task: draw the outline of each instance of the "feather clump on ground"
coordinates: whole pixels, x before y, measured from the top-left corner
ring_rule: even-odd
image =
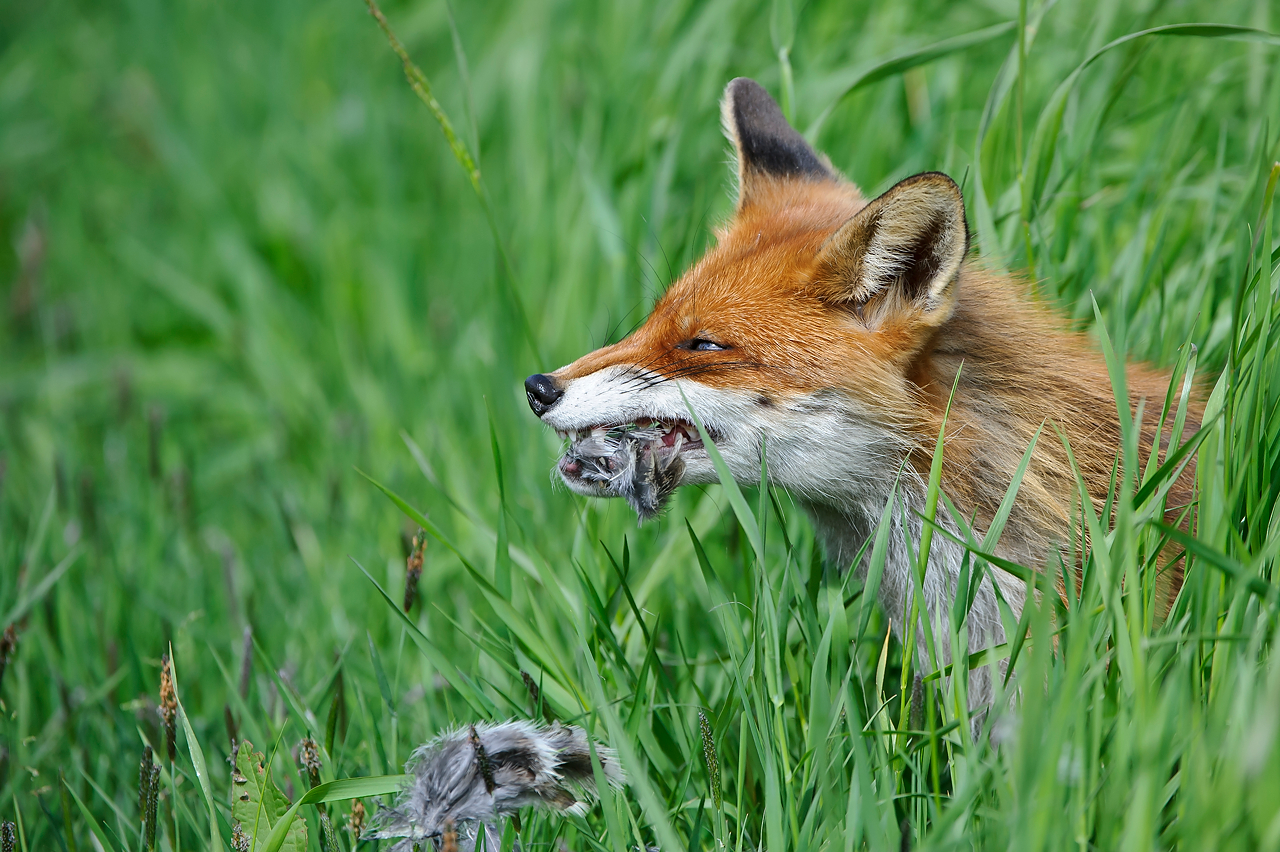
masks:
[[[481,723],[453,730],[416,749],[405,766],[410,782],[391,807],[383,808],[372,821],[370,837],[400,840],[389,847],[390,852],[410,852],[414,849],[443,848],[446,838],[460,850],[474,850],[482,834],[484,848],[499,849],[499,820],[532,805],[572,814],[586,812],[584,797],[596,791],[589,739],[582,728],[557,724],[546,727],[523,721],[511,721],[497,724]],[[613,750],[596,746],[594,751],[608,782],[621,785],[624,776]]]

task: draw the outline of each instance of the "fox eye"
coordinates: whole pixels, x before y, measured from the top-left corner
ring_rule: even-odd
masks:
[[[706,352],[713,351],[724,351],[731,347],[703,338],[695,338],[680,344],[680,348],[686,349],[690,351]]]

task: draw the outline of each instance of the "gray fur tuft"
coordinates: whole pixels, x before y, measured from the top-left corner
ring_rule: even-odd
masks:
[[[495,724],[481,723],[453,730],[418,748],[404,767],[411,780],[394,804],[375,815],[368,837],[398,840],[387,848],[392,852],[411,852],[414,848],[439,849],[446,828],[456,831],[459,850],[474,851],[483,834],[483,848],[500,849],[500,820],[527,806],[541,807],[572,814],[583,814],[587,808],[585,798],[596,791],[588,738],[582,728],[555,724],[545,727],[521,720]],[[610,784],[622,784],[623,774],[613,750],[596,746],[594,751]]]
[[[659,429],[643,429],[630,426],[620,426],[599,435],[594,435],[574,444],[568,454],[582,466],[582,478],[626,499],[643,522],[658,516],[680,483],[686,465],[678,456],[679,446],[673,451],[662,446],[663,431]]]

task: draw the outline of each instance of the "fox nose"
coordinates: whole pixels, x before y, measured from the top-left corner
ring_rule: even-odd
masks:
[[[526,393],[530,407],[537,416],[542,417],[563,395],[564,391],[557,386],[553,378],[544,374],[535,374],[528,377],[525,382]]]

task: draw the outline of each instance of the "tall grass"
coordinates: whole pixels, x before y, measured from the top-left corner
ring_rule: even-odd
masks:
[[[157,750],[157,849],[232,844],[230,737],[250,741],[291,800],[309,789],[290,750],[307,734],[319,742],[321,782],[396,773],[414,746],[458,721],[538,716],[581,724],[618,751],[631,780],[581,819],[528,815],[519,838],[523,848],[867,848],[1280,849],[1280,668],[1274,661],[1280,474],[1280,245],[1273,216],[1280,82],[1277,41],[1234,28],[1166,28],[1186,21],[1280,30],[1266,3],[661,3],[600,5],[393,3],[384,10],[477,164],[484,204],[359,1],[0,5],[0,283],[0,627],[16,624],[17,645],[0,681],[0,820],[16,821],[18,849],[141,848],[138,766],[145,742]],[[548,483],[557,444],[525,410],[519,380],[623,335],[710,240],[710,226],[730,210],[716,98],[738,74],[758,77],[844,172],[873,194],[913,171],[942,168],[963,184],[980,250],[995,265],[1032,272],[1041,295],[1123,357],[1146,359],[1177,371],[1165,412],[1152,403],[1141,417],[1176,419],[1185,386],[1208,394],[1193,539],[1159,525],[1169,470],[1138,456],[1132,426],[1118,461],[1116,506],[1087,506],[1074,537],[1088,541],[1079,590],[1063,607],[1030,608],[1007,655],[1023,686],[1015,714],[999,706],[986,723],[1001,745],[970,735],[960,678],[913,671],[860,582],[825,569],[806,522],[784,493],[688,489],[661,522],[639,528],[624,504],[581,501]],[[414,524],[358,468],[403,500],[431,531],[415,605],[397,617]],[[1158,553],[1186,549],[1187,587],[1162,623],[1150,604]],[[177,753],[170,760],[157,708],[161,655],[171,650],[177,673]],[[321,849],[320,811],[306,804],[310,849]],[[351,806],[330,802],[327,813],[341,829]],[[964,630],[962,607],[937,629]]]

